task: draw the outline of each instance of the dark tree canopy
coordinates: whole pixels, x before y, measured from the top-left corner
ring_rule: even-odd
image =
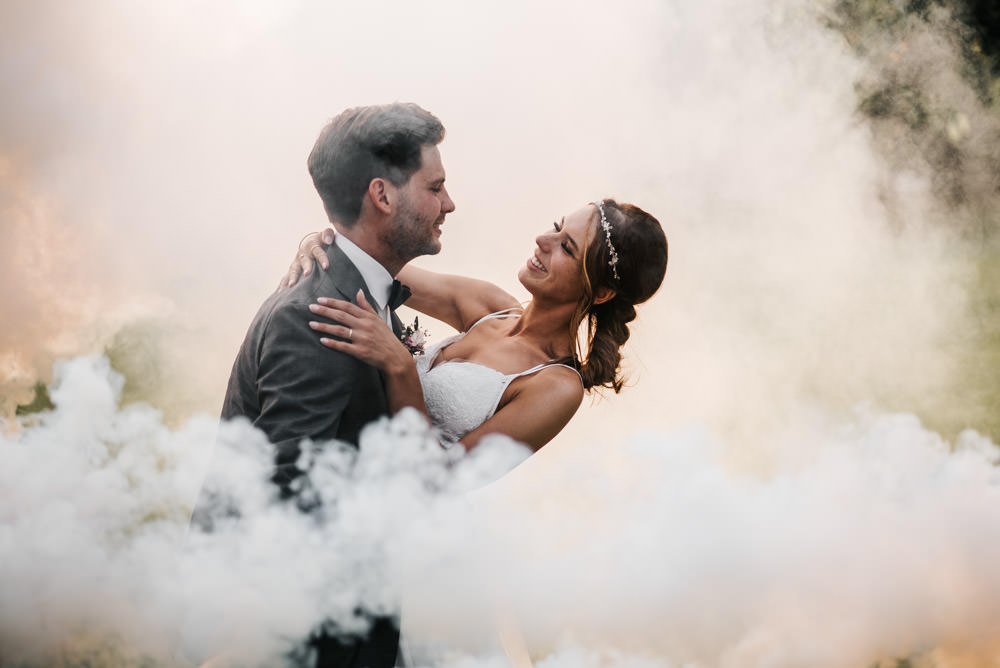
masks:
[[[965,0],[968,12],[964,19],[977,34],[982,51],[990,60],[990,68],[994,76],[1000,76],[1000,4],[995,0]]]

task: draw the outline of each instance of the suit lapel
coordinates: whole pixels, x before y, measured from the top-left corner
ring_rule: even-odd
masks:
[[[391,326],[393,331],[397,338],[402,338],[403,326],[401,321],[393,309],[390,313]],[[386,381],[385,376],[382,370],[378,370],[384,391],[386,388]],[[386,389],[387,399],[388,399],[388,393]]]
[[[358,289],[362,290],[370,305],[378,303],[372,296],[360,273],[347,256],[333,243],[327,249],[327,253],[331,267],[328,274],[335,290],[339,293],[342,298],[357,305],[356,297]],[[391,328],[397,337],[401,337],[403,332],[403,324],[393,309],[390,313]]]
[[[365,297],[370,303],[376,303],[359,271],[343,251],[334,243],[327,248],[327,254],[330,261],[330,268],[327,274],[332,283],[334,288],[342,298],[357,305],[357,293],[359,289],[363,291]]]
[[[334,290],[343,299],[357,305],[357,293],[360,288],[369,304],[378,303],[373,298],[367,285],[356,267],[337,245],[333,243],[326,249],[330,264],[327,275],[332,284]],[[382,385],[383,394],[386,394],[386,380],[382,369],[376,369]],[[396,331],[397,319],[393,313],[393,330]]]
[[[402,323],[400,319],[397,315],[395,311],[390,311],[390,317],[393,331],[397,338],[401,338],[403,333],[403,327]]]

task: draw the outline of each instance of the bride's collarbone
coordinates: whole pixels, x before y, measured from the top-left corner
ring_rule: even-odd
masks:
[[[478,331],[478,327],[469,331],[463,338],[450,344],[440,351],[435,365],[447,362],[469,362],[492,368],[506,375],[518,373],[549,360],[544,352],[522,342],[503,335],[503,330],[489,331]]]

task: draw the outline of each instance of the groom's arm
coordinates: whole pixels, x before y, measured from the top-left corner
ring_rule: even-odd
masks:
[[[307,324],[314,317],[306,304],[286,303],[277,306],[272,314],[261,342],[257,379],[257,389],[261,412],[254,424],[265,432],[277,450],[278,482],[286,482],[295,476],[294,465],[299,453],[299,444],[302,439],[329,440],[337,437],[343,417],[358,379],[360,363],[352,356],[323,347]]]

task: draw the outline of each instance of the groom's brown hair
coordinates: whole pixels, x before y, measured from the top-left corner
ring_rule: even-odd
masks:
[[[385,178],[398,187],[404,185],[421,166],[421,150],[424,145],[436,145],[443,140],[445,132],[443,125],[433,114],[412,103],[391,104],[350,108],[333,118],[322,130],[308,158],[308,169],[330,220],[350,227],[356,223],[361,211],[362,201],[372,179]]]

